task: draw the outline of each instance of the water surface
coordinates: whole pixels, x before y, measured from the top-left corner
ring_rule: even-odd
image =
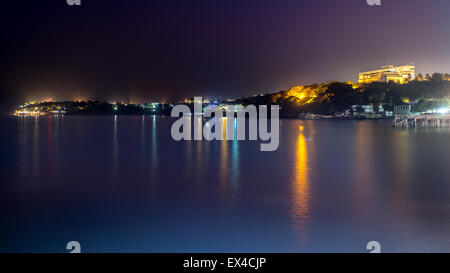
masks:
[[[36,118],[1,117],[1,216],[0,252],[66,252],[66,243],[73,240],[80,241],[83,252],[364,252],[367,242],[375,240],[381,243],[384,252],[450,252],[450,131],[446,129],[393,129],[389,121],[316,121],[280,120],[280,146],[276,152],[259,152],[260,141],[173,141],[169,135],[173,119],[153,116],[45,117]]]

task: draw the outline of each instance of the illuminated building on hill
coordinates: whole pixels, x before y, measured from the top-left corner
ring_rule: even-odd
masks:
[[[383,66],[381,69],[364,72],[360,72],[359,75],[358,82],[361,83],[384,82],[389,82],[391,81],[402,84],[415,79],[415,66],[411,65],[395,66],[390,65],[388,66]]]

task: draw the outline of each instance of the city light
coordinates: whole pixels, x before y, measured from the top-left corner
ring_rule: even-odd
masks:
[[[448,114],[449,112],[449,108],[441,108],[437,110],[437,113],[442,114]]]
[[[45,114],[40,111],[36,111],[32,110],[34,111],[24,110],[16,110],[14,114],[16,116],[37,116]]]

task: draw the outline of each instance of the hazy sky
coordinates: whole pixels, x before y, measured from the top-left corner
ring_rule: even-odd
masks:
[[[83,0],[80,7],[68,6],[65,0],[40,1],[2,1],[1,15],[2,35],[1,49],[3,102],[39,99],[50,96],[55,100],[81,98],[96,98],[108,100],[122,100],[128,97],[134,102],[177,99],[195,95],[237,97],[286,89],[294,85],[316,83],[334,80],[356,80],[357,72],[388,64],[401,64],[415,62],[418,72],[450,72],[450,0],[383,0],[380,7],[369,7],[364,0],[185,0],[139,0]]]

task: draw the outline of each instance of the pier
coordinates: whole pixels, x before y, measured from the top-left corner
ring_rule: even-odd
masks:
[[[393,126],[397,128],[404,128],[427,127],[450,127],[450,115],[417,115],[415,116],[396,116],[393,122]]]

